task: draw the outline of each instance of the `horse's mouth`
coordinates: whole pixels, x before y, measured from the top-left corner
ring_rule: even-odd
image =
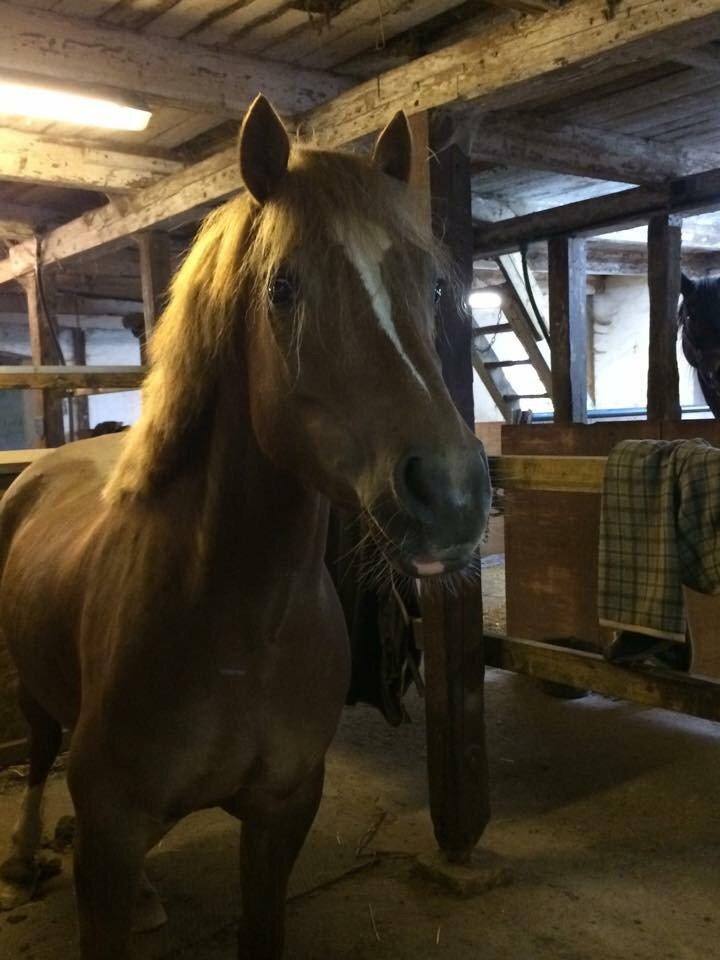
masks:
[[[418,553],[410,553],[398,550],[388,551],[387,545],[383,551],[390,564],[401,573],[414,579],[429,580],[464,571],[472,565],[476,556],[476,550],[475,545],[460,546],[438,551]]]

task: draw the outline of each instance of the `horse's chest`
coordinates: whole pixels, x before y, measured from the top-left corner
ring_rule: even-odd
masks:
[[[347,687],[348,665],[347,649],[342,634],[338,637],[315,637],[315,645],[298,653],[296,646],[265,647],[261,657],[226,650],[214,665],[206,696],[197,700],[189,718],[183,755],[174,772],[176,805],[187,810],[218,803],[235,796],[252,805],[261,797],[286,795],[319,765],[334,734]]]

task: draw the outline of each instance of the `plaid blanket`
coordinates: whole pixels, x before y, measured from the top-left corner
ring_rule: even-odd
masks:
[[[600,531],[598,604],[600,624],[604,626],[684,642],[686,625],[682,585],[707,594],[720,593],[720,450],[699,439],[684,441],[623,441],[615,447],[608,458],[604,483]]]

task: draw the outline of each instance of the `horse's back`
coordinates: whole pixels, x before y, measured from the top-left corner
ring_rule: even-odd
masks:
[[[86,587],[84,572],[88,552],[106,509],[102,496],[103,487],[120,453],[125,435],[114,434],[77,442],[58,448],[30,465],[9,488],[0,505],[0,630],[18,666],[23,683],[59,718],[69,723],[76,708],[77,682],[77,655],[73,641]]]

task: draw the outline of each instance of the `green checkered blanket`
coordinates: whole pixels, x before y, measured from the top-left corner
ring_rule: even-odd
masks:
[[[623,441],[609,455],[605,475],[600,529],[598,606],[600,623],[604,626],[680,641],[685,641],[685,614],[682,585],[707,594],[720,593],[720,450],[699,439],[683,441]]]

